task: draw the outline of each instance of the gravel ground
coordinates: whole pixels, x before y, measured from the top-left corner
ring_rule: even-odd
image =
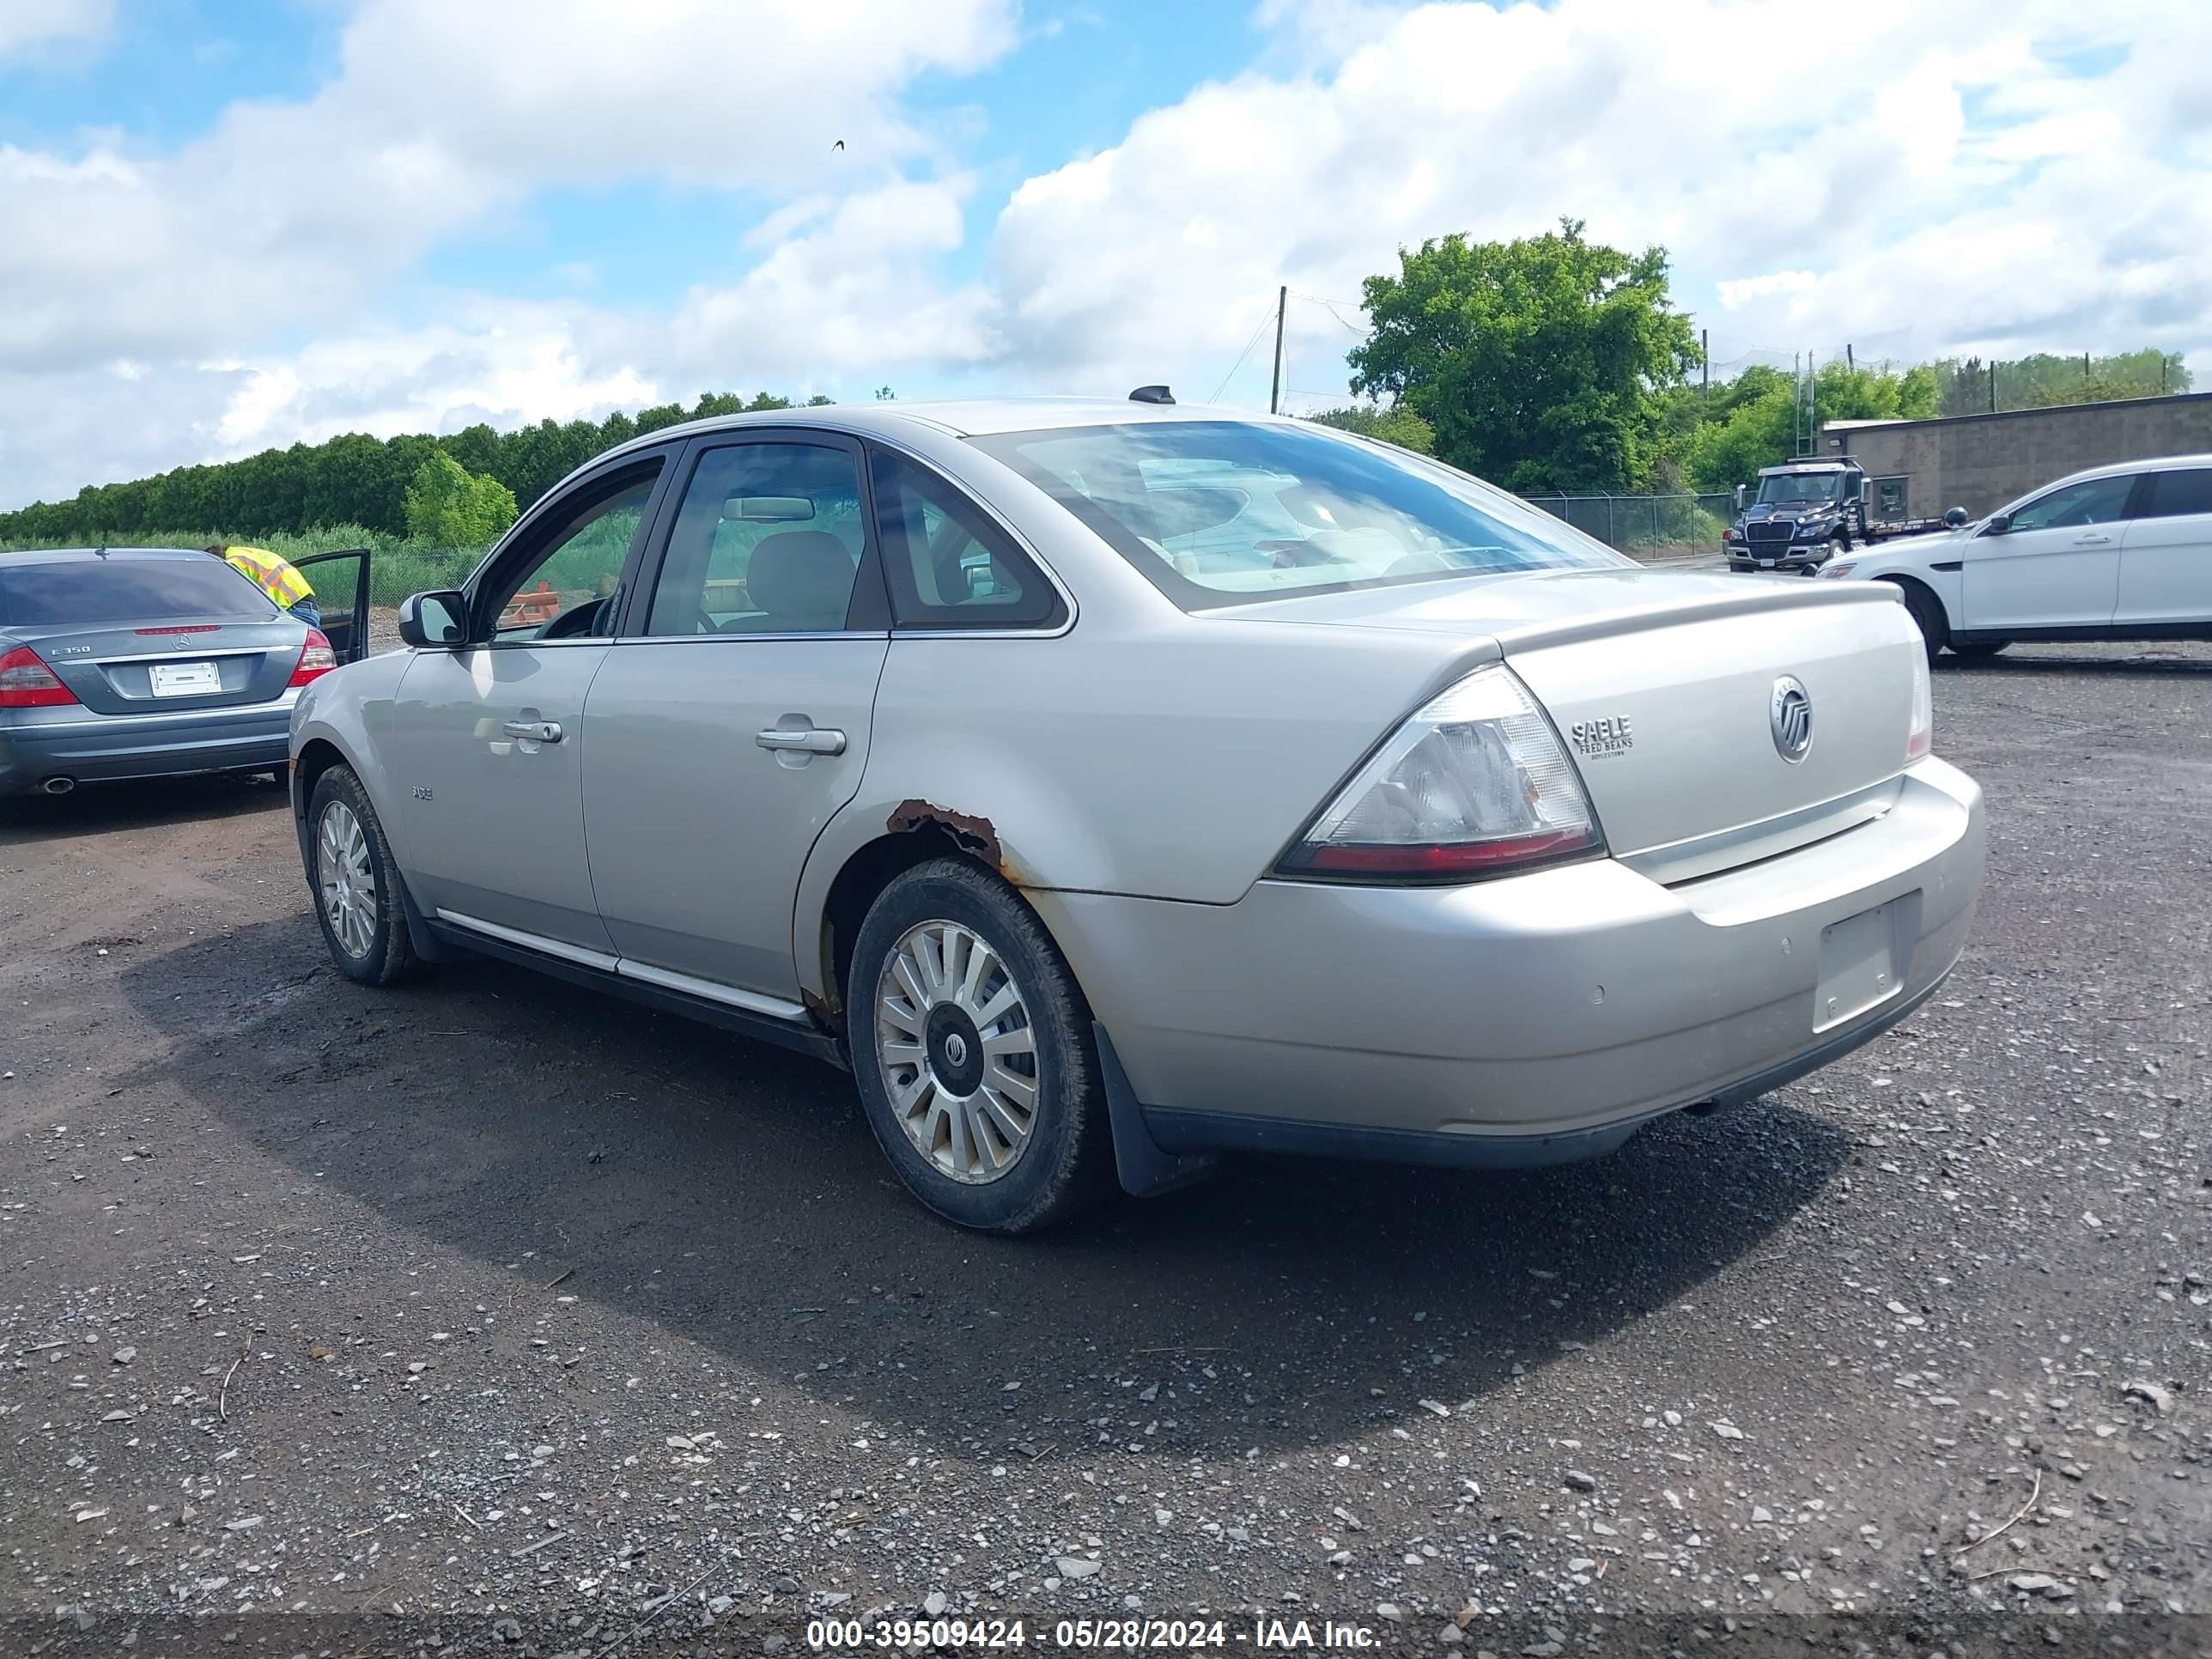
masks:
[[[1033,1644],[1060,1617],[1219,1618],[1227,1647],[1253,1647],[1255,1616],[1355,1622],[1389,1650],[1561,1653],[1730,1638],[1957,1654],[2025,1637],[2037,1651],[2124,1632],[2136,1653],[2212,1646],[2212,1182],[2207,1164],[2212,648],[2027,649],[1937,672],[1938,744],[1989,791],[1993,860],[1973,945],[1942,997],[1872,1048],[1747,1109],[1661,1124],[1601,1163],[1495,1176],[1252,1160],[1172,1198],[1121,1204],[1047,1239],[1001,1243],[939,1225],[895,1191],[840,1075],[799,1059],[488,963],[376,994],[326,968],[278,788],[231,781],[78,794],[0,806],[0,1603],[18,1651],[169,1651],[235,1641],[252,1651],[768,1652],[801,1646],[811,1613],[1025,1617]]]

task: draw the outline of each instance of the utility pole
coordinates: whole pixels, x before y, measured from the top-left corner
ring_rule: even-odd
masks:
[[[1855,372],[1855,360],[1852,345],[1847,342],[1846,349],[1847,370]]]
[[[1990,363],[1988,403],[1990,413],[1997,412],[1997,360],[1992,359]]]
[[[1271,389],[1270,414],[1279,413],[1283,367],[1285,319],[1286,308],[1287,284],[1279,287],[1278,323],[1274,350],[1273,385]]]
[[[1701,357],[1702,361],[1701,394],[1704,403],[1710,404],[1710,358],[1709,330],[1702,327],[1700,332]]]

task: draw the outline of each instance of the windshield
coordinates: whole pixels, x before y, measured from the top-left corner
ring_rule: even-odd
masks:
[[[1831,503],[1838,499],[1843,475],[1839,471],[1770,476],[1762,478],[1757,500],[1759,504],[1773,506],[1795,506]]]
[[[1620,566],[1629,562],[1534,507],[1439,465],[1297,425],[1236,422],[1158,422],[1002,434],[971,439],[981,449],[1023,474],[1100,535],[1185,610],[1278,596],[1506,571]]]
[[[0,556],[0,624],[23,627],[159,622],[186,618],[266,621],[275,617],[275,608],[252,582],[216,556],[196,556],[173,558],[97,558],[15,562]]]

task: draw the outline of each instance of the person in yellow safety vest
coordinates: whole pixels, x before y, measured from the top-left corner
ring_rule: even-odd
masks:
[[[266,550],[240,544],[212,544],[204,550],[221,557],[257,585],[272,601],[312,627],[319,626],[320,611],[311,585],[294,565]]]

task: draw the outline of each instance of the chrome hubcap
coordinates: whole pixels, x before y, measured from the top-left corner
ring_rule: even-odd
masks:
[[[912,1144],[943,1173],[964,1183],[987,1183],[1005,1175],[1024,1154],[1036,1125],[1040,1076],[1035,1037],[1023,992],[996,951],[978,934],[957,922],[932,920],[908,930],[890,951],[878,977],[874,1030],[878,1060],[894,1113]]]
[[[358,958],[368,955],[373,941],[377,912],[376,887],[363,830],[356,814],[343,802],[332,801],[323,810],[318,834],[318,879],[325,913],[334,936],[349,956]]]

